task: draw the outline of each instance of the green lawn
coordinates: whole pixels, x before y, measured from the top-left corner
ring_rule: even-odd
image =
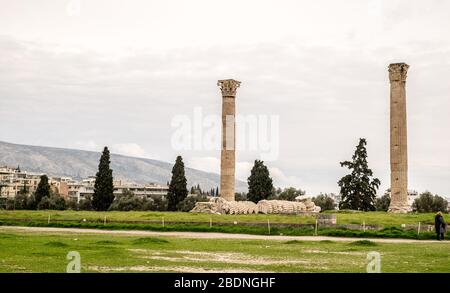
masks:
[[[162,272],[166,271],[195,272],[365,272],[367,263],[366,257],[368,252],[377,250],[381,255],[381,272],[450,272],[450,243],[376,244],[372,242],[335,242],[329,241],[315,242],[247,240],[189,239],[169,237],[146,238],[112,235],[104,235],[36,233],[8,233],[0,232],[0,272],[65,272],[67,264],[66,256],[69,251],[78,251],[81,256],[81,272]]]
[[[168,231],[188,231],[207,232],[240,233],[266,235],[315,235],[315,215],[266,215],[262,214],[250,215],[216,215],[175,212],[115,212],[71,211],[8,211],[0,210],[0,225],[75,228]],[[338,226],[318,226],[317,234],[327,236],[354,237],[369,237],[423,239],[434,239],[435,235],[432,231],[427,231],[428,228],[433,229],[434,214],[389,214],[382,212],[349,212],[341,211],[336,213]],[[420,221],[422,230],[418,235],[417,226]],[[369,229],[363,230],[363,222]],[[270,221],[270,233],[268,223]]]
[[[0,210],[0,220],[5,220],[14,218],[47,221],[49,214],[53,220],[82,220],[103,222],[105,215],[108,221],[162,221],[163,217],[166,222],[174,221],[181,222],[200,222],[209,223],[211,219],[214,222],[228,222],[257,223],[255,222],[266,223],[269,218],[271,223],[315,224],[315,216],[289,215],[266,215],[262,214],[242,215],[220,215],[198,214],[179,212],[153,212],[141,211],[119,212],[69,211],[10,211]],[[366,225],[399,226],[403,224],[411,225],[424,224],[434,224],[434,214],[390,214],[383,212],[347,212],[343,211],[339,212],[325,212],[328,213],[337,213],[337,224],[363,224],[364,221]]]

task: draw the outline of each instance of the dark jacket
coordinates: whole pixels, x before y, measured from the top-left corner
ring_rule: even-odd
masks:
[[[445,227],[446,229],[445,224],[443,216],[440,215],[436,215],[435,218],[435,229],[436,233],[444,233]]]

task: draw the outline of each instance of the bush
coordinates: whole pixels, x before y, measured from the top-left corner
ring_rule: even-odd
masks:
[[[111,205],[110,204],[109,210],[123,211],[142,210],[145,202],[146,200],[135,196],[132,192],[128,191],[124,191],[123,194],[117,195],[116,195],[114,200]]]
[[[144,210],[159,211],[167,211],[168,207],[168,200],[163,197],[157,197],[149,199],[147,204],[148,206],[149,207]]]
[[[91,211],[93,210],[92,199],[90,196],[86,196],[86,198],[79,201],[78,205],[78,209],[84,211]]]
[[[378,198],[376,198],[375,203],[375,207],[376,211],[388,211],[391,200],[390,195],[388,194],[384,194],[382,197]]]
[[[36,210],[37,208],[37,204],[39,203],[37,203],[34,195],[30,195],[27,200],[27,204],[26,202],[27,208],[29,210]]]
[[[48,196],[43,197],[37,206],[38,211],[39,210],[65,210],[67,207],[65,199],[62,197],[57,195],[53,195],[49,197],[46,197]]]
[[[336,206],[334,199],[329,196],[325,194],[321,194],[316,197],[313,197],[312,200],[317,207],[318,205],[321,209],[321,211],[331,210],[335,210]]]
[[[177,205],[177,210],[180,211],[184,212],[188,212],[193,209],[196,203],[199,202],[204,202],[208,201],[207,197],[203,196],[189,196],[186,198]]]
[[[67,209],[74,210],[79,210],[79,207],[77,201],[73,199],[70,199],[66,200]]]
[[[243,192],[241,193],[235,193],[235,201],[247,201],[247,194]]]
[[[27,204],[28,196],[25,194],[18,194],[17,196],[16,194],[14,201],[15,201],[14,205],[15,209],[20,210],[28,209],[27,208]]]
[[[138,197],[132,192],[125,190],[123,194],[115,196],[115,198],[109,209],[109,210],[126,211],[145,211],[149,210],[154,211],[167,211],[167,200],[161,197],[149,198],[150,199]]]
[[[414,200],[412,208],[415,212],[423,213],[438,212],[438,211],[447,212],[448,208],[448,201],[443,198],[437,195],[433,196],[431,192],[425,191],[427,192],[422,193],[419,197]]]
[[[277,195],[274,199],[284,200],[289,201],[295,201],[295,198],[298,196],[304,195],[305,193],[305,191],[300,190],[302,189],[297,189],[293,187],[288,187],[290,188],[286,188]]]

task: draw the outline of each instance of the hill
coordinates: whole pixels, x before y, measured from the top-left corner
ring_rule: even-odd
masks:
[[[100,152],[96,152],[80,150],[15,144],[0,141],[0,165],[17,166],[19,165],[21,169],[31,172],[41,172],[49,174],[51,176],[68,176],[76,179],[80,179],[95,175],[100,157]],[[115,178],[129,180],[141,184],[150,182],[164,184],[169,181],[171,176],[172,164],[165,162],[151,159],[132,157],[115,154],[111,154],[111,166]],[[199,184],[203,189],[208,190],[216,187],[220,185],[220,178],[218,174],[206,172],[190,168],[186,168],[186,175],[188,182],[188,187]],[[246,184],[241,181],[236,181],[236,187],[237,191],[242,191],[246,190]]]

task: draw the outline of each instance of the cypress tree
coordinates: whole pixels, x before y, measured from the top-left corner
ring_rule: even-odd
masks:
[[[50,197],[51,192],[51,188],[49,182],[48,176],[47,175],[43,175],[40,177],[40,181],[35,192],[35,200],[36,204],[40,204],[38,203],[45,197]]]
[[[216,187],[215,197],[216,195],[216,197],[219,196],[219,187]]]
[[[337,184],[341,187],[340,192],[342,196],[342,200],[339,204],[339,209],[347,209],[367,211],[371,211],[375,210],[375,205],[376,193],[381,183],[378,178],[370,179],[373,175],[372,170],[368,168],[366,144],[368,144],[364,138],[360,138],[360,140],[351,161],[340,162],[341,167],[346,167],[351,170],[351,173],[343,177]]]
[[[98,211],[106,211],[114,200],[114,196],[113,191],[114,190],[113,183],[113,178],[112,171],[110,168],[110,153],[107,147],[105,146],[99,162],[98,171],[96,177],[94,188],[94,192],[92,202],[93,208]]]
[[[261,200],[266,199],[272,194],[273,186],[272,178],[270,176],[268,168],[264,164],[264,162],[256,159],[254,165],[251,171],[251,174],[248,179],[248,190],[247,199],[256,203]]]
[[[187,180],[185,174],[184,164],[181,156],[178,156],[172,170],[172,177],[170,182],[167,196],[168,202],[168,210],[173,211],[177,210],[177,206],[179,202],[183,201],[188,195],[187,184]]]

